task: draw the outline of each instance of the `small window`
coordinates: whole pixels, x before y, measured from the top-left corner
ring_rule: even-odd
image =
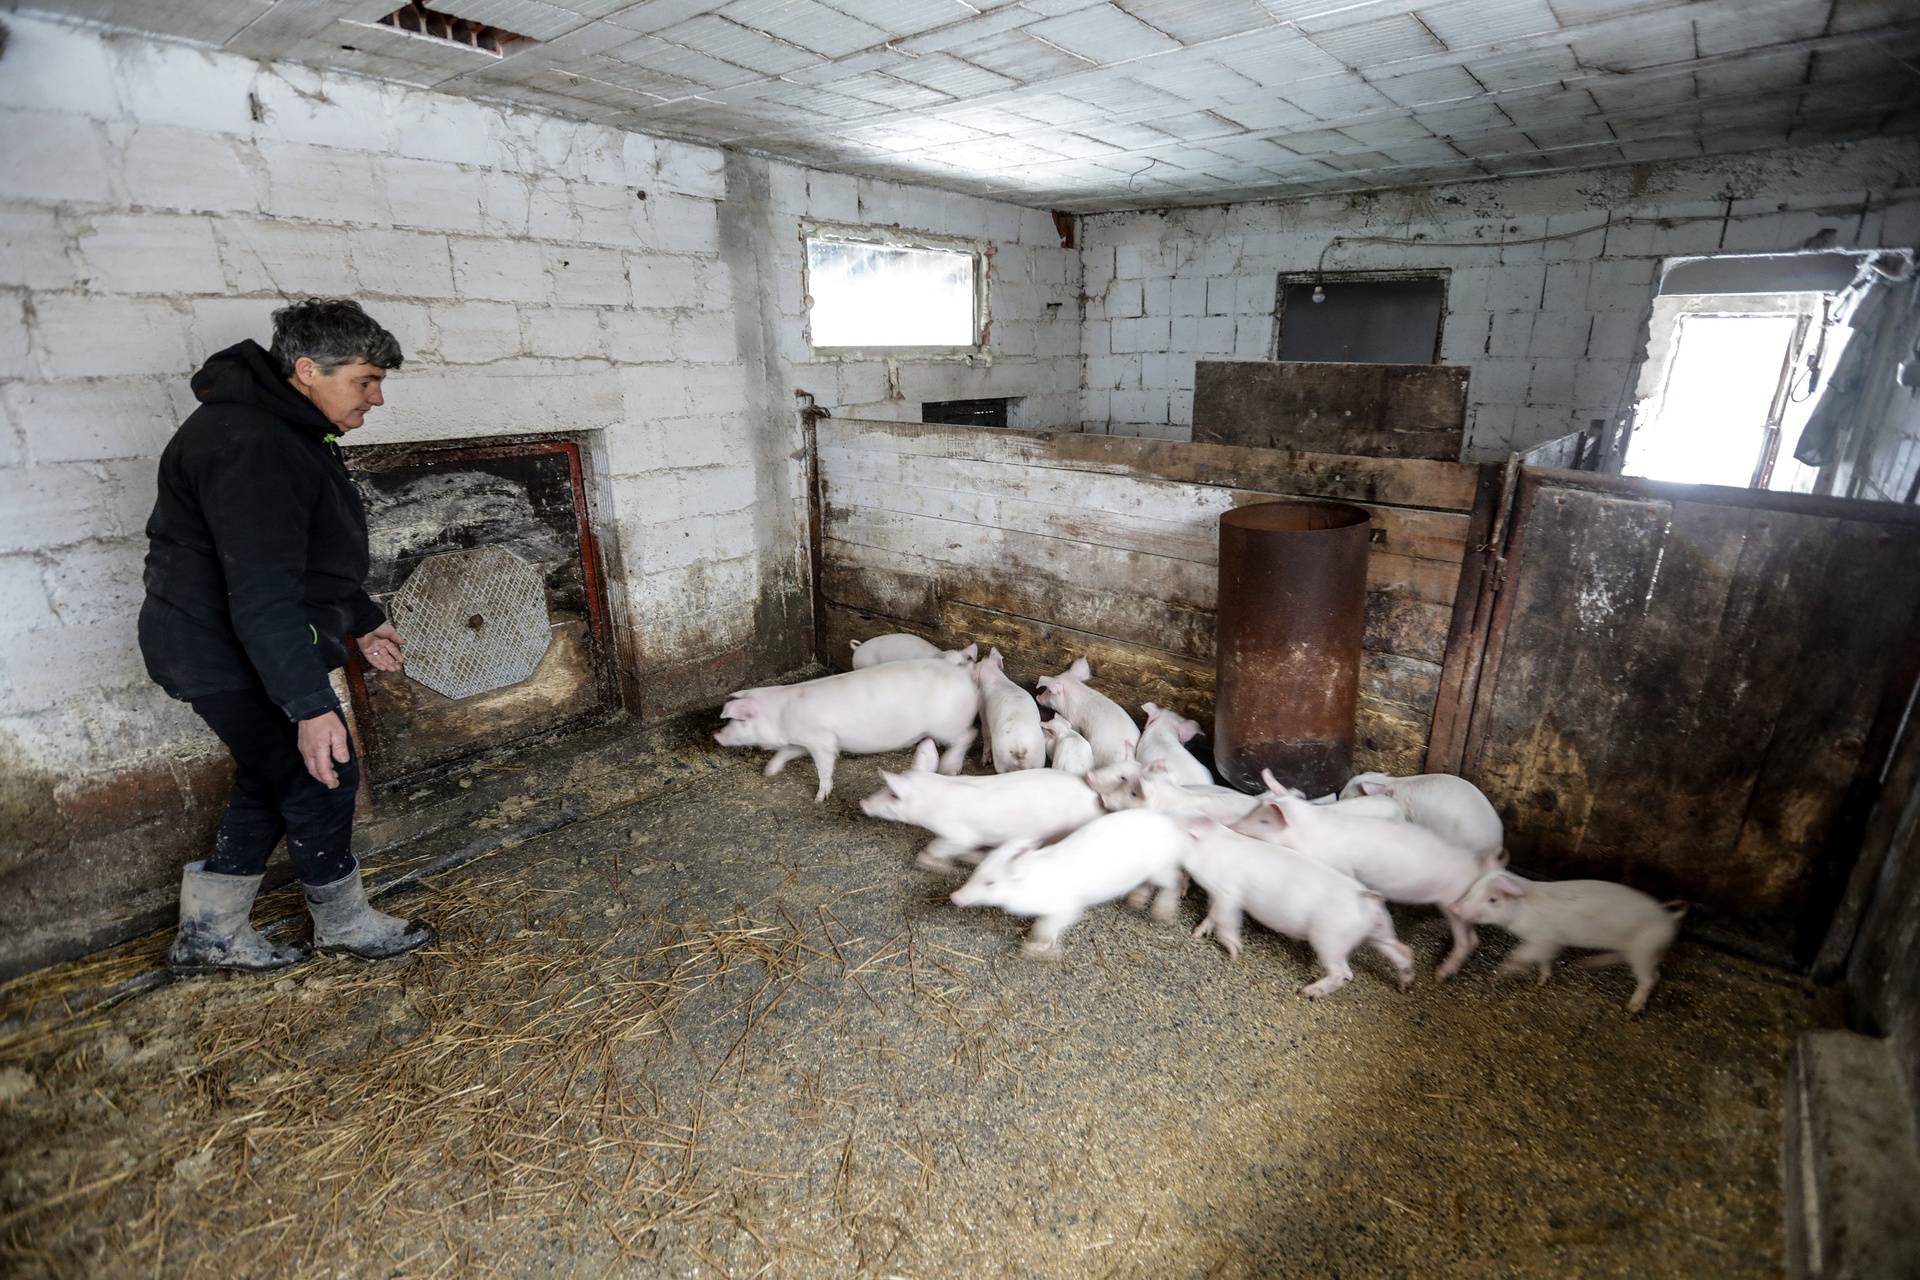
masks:
[[[972,348],[978,346],[980,325],[979,254],[974,250],[824,236],[806,237],[807,290],[810,343],[814,348]]]
[[[1438,361],[1446,282],[1443,276],[1357,278],[1334,274],[1286,278],[1282,282],[1277,360],[1300,361],[1425,364]]]

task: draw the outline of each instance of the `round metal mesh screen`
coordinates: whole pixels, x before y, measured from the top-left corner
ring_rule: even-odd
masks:
[[[518,683],[532,674],[552,639],[540,572],[506,548],[495,546],[443,553],[423,560],[391,598],[387,610],[406,647],[406,675],[448,698],[459,699]]]

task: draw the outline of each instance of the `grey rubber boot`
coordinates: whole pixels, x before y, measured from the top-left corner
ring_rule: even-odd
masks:
[[[166,959],[169,970],[177,976],[194,976],[218,971],[269,972],[285,969],[310,959],[312,952],[302,944],[272,942],[251,927],[250,911],[263,877],[229,875],[206,872],[204,860],[186,864],[182,877],[178,931]]]
[[[351,955],[363,959],[382,959],[401,955],[431,943],[437,934],[426,922],[404,920],[374,909],[369,905],[358,865],[344,877],[328,885],[302,885],[313,923],[314,945],[322,953]]]

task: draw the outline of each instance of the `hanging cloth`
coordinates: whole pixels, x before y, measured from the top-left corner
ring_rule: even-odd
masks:
[[[1885,310],[1892,284],[1912,276],[1912,258],[1900,253],[1875,253],[1866,259],[1852,283],[1840,293],[1834,315],[1853,333],[1828,381],[1827,389],[1811,413],[1794,450],[1795,459],[1807,467],[1822,468],[1833,462],[1847,424],[1854,420],[1868,380],[1873,327]]]

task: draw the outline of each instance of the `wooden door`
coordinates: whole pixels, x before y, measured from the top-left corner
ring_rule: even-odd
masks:
[[[354,451],[349,461],[368,510],[373,563],[367,591],[383,606],[421,564],[435,556],[482,547],[504,547],[533,567],[542,582],[551,641],[530,675],[514,683],[461,697],[448,697],[403,673],[386,674],[352,663],[347,677],[372,779],[389,784],[499,746],[602,718],[617,707],[610,627],[589,513],[580,447],[574,440],[546,438],[481,445],[409,446]]]
[[[1920,672],[1920,511],[1902,506],[1521,468],[1503,558],[1486,577],[1494,597],[1459,771],[1482,787],[1505,817],[1515,864],[1547,877],[1615,879],[1697,904],[1696,925],[1773,958],[1808,960],[1832,918]]]

